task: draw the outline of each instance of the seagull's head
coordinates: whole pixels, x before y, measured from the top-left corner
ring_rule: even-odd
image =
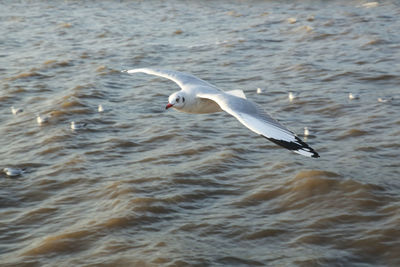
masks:
[[[181,91],[174,93],[169,96],[168,103],[166,106],[166,109],[168,109],[172,107],[178,109],[182,109],[186,103],[185,93]]]

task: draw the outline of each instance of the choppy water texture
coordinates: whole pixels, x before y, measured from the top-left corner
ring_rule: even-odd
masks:
[[[0,262],[2,266],[326,266],[400,266],[400,260],[400,111],[400,34],[400,7],[397,1],[368,2],[361,1],[1,1],[0,54],[0,168],[23,168],[23,174],[13,178],[0,173]],[[179,89],[173,82],[141,74],[133,75],[121,73],[122,69],[149,66],[190,72],[226,90],[243,89],[248,98],[263,106],[273,116],[301,136],[305,126],[311,131],[306,141],[322,155],[320,159],[306,158],[279,147],[253,133],[227,114],[192,115],[164,109],[168,95]],[[38,125],[36,115],[52,115],[47,124]],[[69,128],[70,122],[87,123],[86,127],[73,131]],[[11,106],[25,109],[21,114],[12,115]],[[291,103],[288,99],[289,90],[299,95]],[[359,95],[359,99],[349,100],[349,92]],[[105,112],[96,111],[100,103]]]

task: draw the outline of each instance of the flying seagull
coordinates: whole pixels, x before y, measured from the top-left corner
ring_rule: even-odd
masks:
[[[170,95],[165,109],[173,108],[182,112],[199,114],[220,112],[224,111],[233,116],[246,127],[269,140],[294,152],[305,156],[317,158],[320,156],[312,148],[297,136],[271,117],[261,108],[254,103],[246,99],[245,93],[241,90],[224,91],[207,82],[196,77],[190,74],[175,71],[145,68],[138,68],[140,69],[123,70],[129,74],[142,73],[158,76],[172,80],[182,89]]]

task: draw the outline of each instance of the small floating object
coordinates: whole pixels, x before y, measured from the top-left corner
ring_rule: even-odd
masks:
[[[37,115],[37,116],[36,120],[39,125],[41,125],[49,122],[49,120],[51,116],[43,116]]]
[[[11,177],[15,177],[23,174],[23,170],[22,169],[14,168],[4,168],[3,170],[6,175]]]
[[[179,29],[177,30],[176,31],[175,29],[174,34],[179,35],[183,33],[183,31]]]
[[[104,111],[103,107],[100,103],[98,106],[98,112],[100,113]]]
[[[257,92],[256,90],[257,94],[261,94],[262,93],[262,89],[261,88],[257,88]]]
[[[84,128],[87,124],[88,123],[75,123],[73,120],[71,123],[71,128],[72,130],[76,130]]]
[[[297,94],[293,93],[294,92],[289,92],[288,95],[289,101],[292,102],[296,97],[297,99]]]
[[[380,98],[376,99],[379,101],[377,102],[384,103],[390,102],[395,99],[392,97],[390,98]]]
[[[291,18],[293,17],[287,19],[287,21],[288,23],[293,24],[297,22],[297,19],[295,18]]]
[[[309,131],[308,127],[304,127],[304,137],[310,136],[309,135]]]
[[[12,105],[11,110],[14,115],[16,115],[23,112],[23,109],[21,108],[14,108],[14,105],[13,107]]]
[[[311,22],[315,20],[315,19],[314,15],[310,15],[312,16],[307,17],[307,21]]]
[[[359,95],[354,94],[350,93],[349,93],[348,97],[350,100],[359,99]]]

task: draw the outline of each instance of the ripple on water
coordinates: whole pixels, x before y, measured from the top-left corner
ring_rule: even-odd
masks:
[[[236,204],[240,206],[251,206],[263,203],[267,201],[274,201],[274,205],[279,207],[279,211],[283,212],[293,210],[306,208],[308,206],[314,206],[318,203],[321,207],[327,205],[334,207],[341,208],[346,206],[348,202],[357,204],[357,208],[363,208],[375,203],[374,199],[380,198],[373,193],[384,189],[377,186],[356,182],[352,180],[343,179],[341,175],[331,172],[316,170],[301,171],[294,177],[283,184],[270,189],[257,190],[244,198]]]
[[[37,154],[42,156],[50,154],[51,155],[56,156],[65,155],[65,153],[60,153],[66,148],[63,146],[57,145],[59,146],[53,146],[51,147],[47,146],[43,146],[46,147],[42,150],[37,152]]]
[[[358,137],[370,134],[369,132],[363,130],[357,129],[349,129],[344,133],[336,138],[336,140],[342,140],[355,137]]]
[[[399,210],[392,205],[394,199],[384,187],[372,184],[363,183],[350,179],[344,179],[339,173],[314,170],[298,172],[295,177],[289,178],[287,182],[265,189],[251,191],[245,198],[233,204],[238,207],[255,207],[259,210],[263,210],[263,206],[269,203],[267,211],[263,212],[269,216],[285,214],[293,214],[288,217],[284,216],[278,226],[266,224],[259,228],[244,235],[245,239],[255,240],[268,238],[291,239],[290,244],[294,246],[304,245],[327,246],[346,252],[344,256],[345,261],[352,259],[376,261],[376,257],[385,254],[395,263],[397,254],[396,249],[391,245],[396,239],[400,231],[397,226],[400,220],[400,216],[392,216]],[[313,260],[324,262],[329,262],[334,259],[316,256]],[[281,228],[288,222],[290,228]],[[297,226],[293,228],[292,220],[296,222]],[[271,211],[270,206],[276,207]]]
[[[61,103],[60,106],[61,108],[68,109],[79,107],[85,107],[87,106],[80,101],[76,99],[67,99]],[[84,114],[86,113],[84,112],[80,111]],[[68,98],[70,98],[69,95]]]
[[[22,253],[22,256],[38,256],[46,254],[54,255],[57,254],[57,255],[68,254],[72,252],[78,252],[89,248],[92,243],[96,241],[98,235],[94,229],[90,230],[82,230],[72,231],[65,233],[49,235],[29,246],[26,251]]]
[[[228,257],[222,257],[217,260],[217,262],[224,265],[233,266],[264,266],[266,265],[262,262],[257,261],[248,259],[241,258],[238,256],[230,256]]]
[[[32,78],[38,79],[42,79],[51,77],[52,76],[45,75],[40,73],[36,71],[30,71],[28,72],[24,72],[8,78],[5,80],[13,81],[23,79],[28,79]]]
[[[16,220],[17,224],[36,224],[43,223],[47,221],[52,219],[59,210],[59,208],[57,207],[40,207],[33,209],[22,214]]]
[[[288,233],[291,230],[289,229],[273,228],[269,228],[267,229],[257,230],[247,234],[244,237],[244,239],[249,240],[255,240],[260,239],[271,238],[284,235]]]
[[[129,148],[131,148],[139,146],[141,144],[135,143],[137,142],[129,141],[125,140],[116,138],[112,138],[104,142],[108,144],[110,149]]]

